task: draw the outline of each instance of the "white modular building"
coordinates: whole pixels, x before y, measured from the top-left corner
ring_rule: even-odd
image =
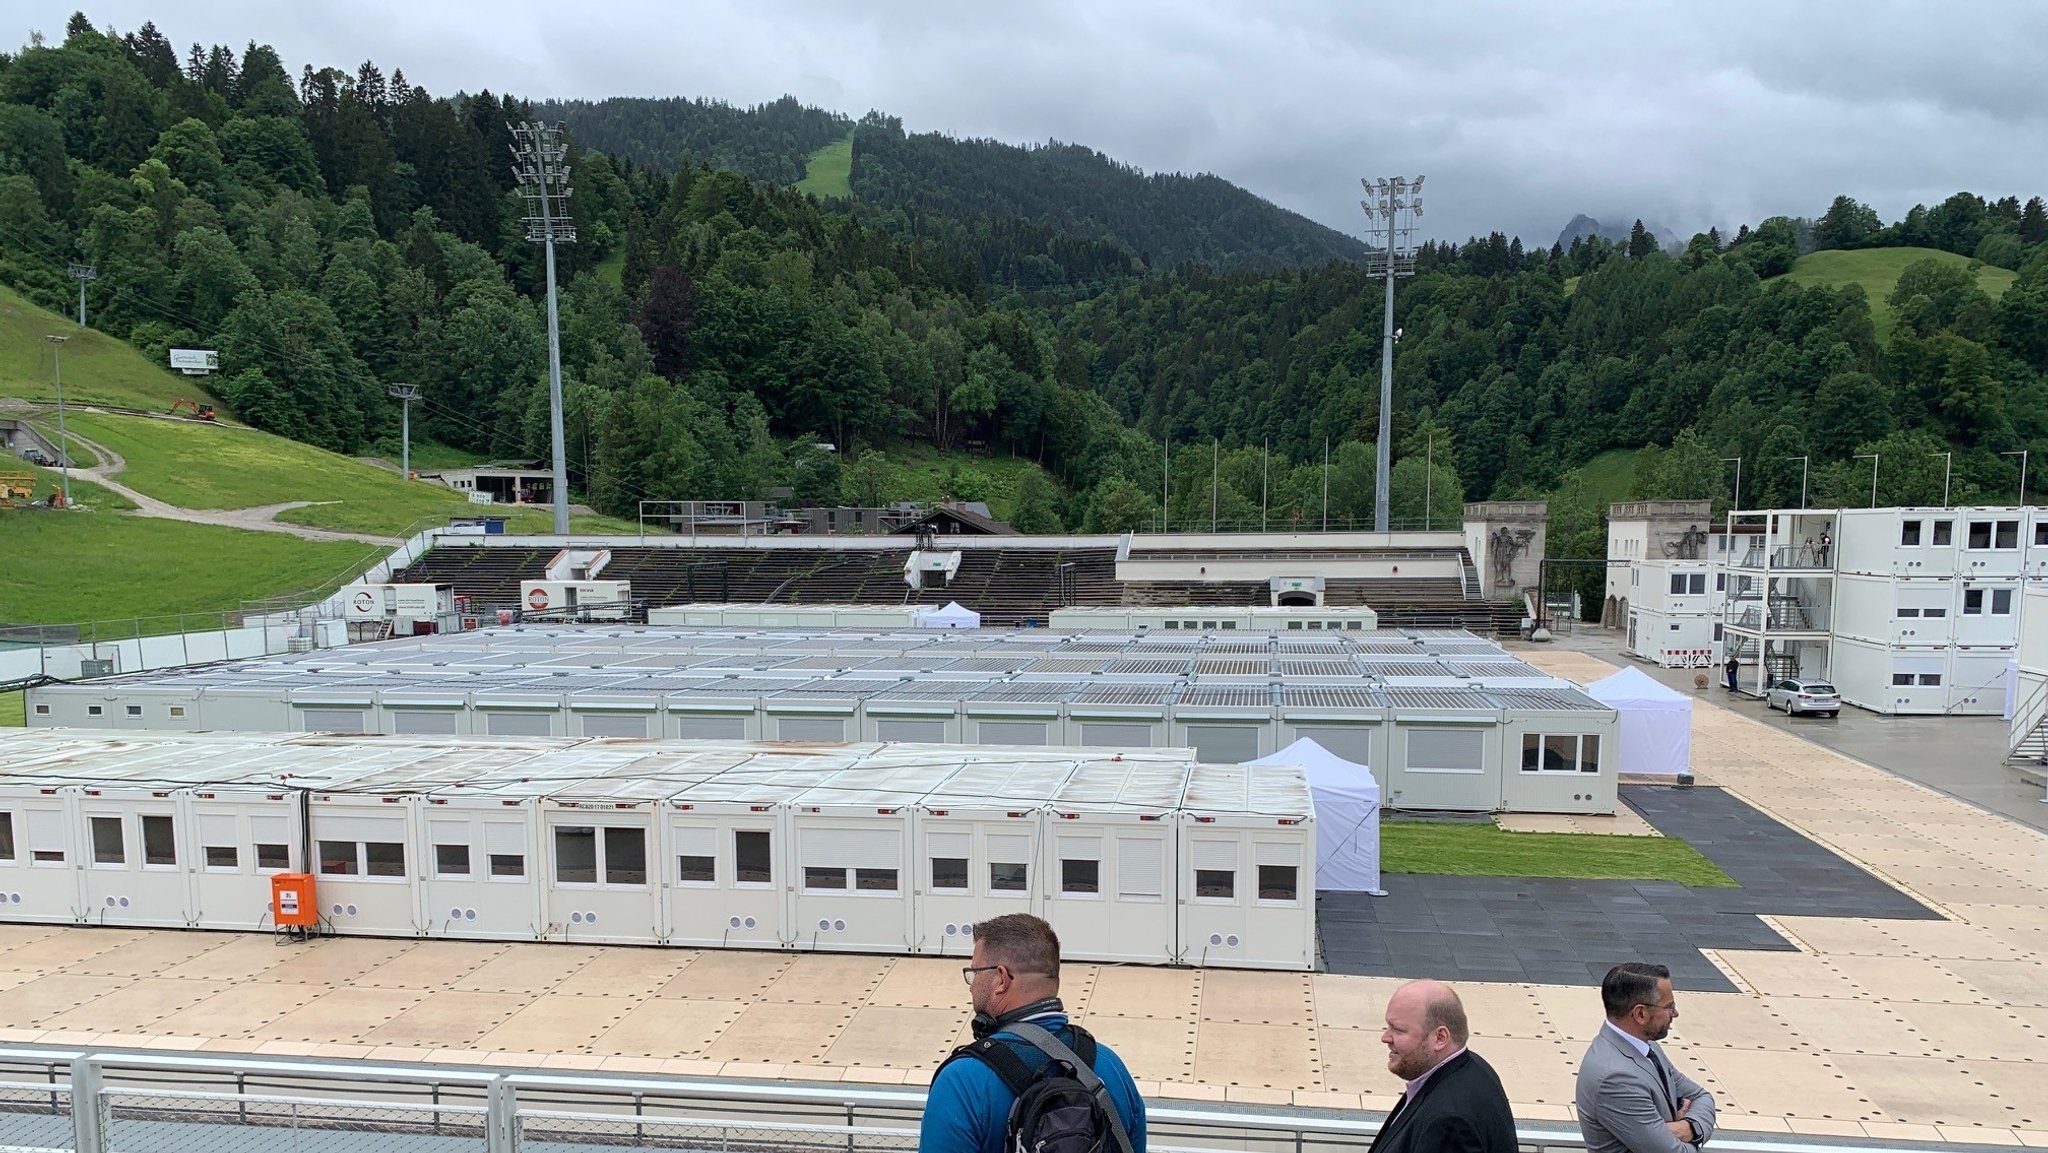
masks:
[[[772,628],[830,629],[837,628],[904,629],[916,627],[921,616],[930,611],[931,606],[908,604],[795,604],[689,603],[649,608],[646,619],[649,625]]]
[[[1313,814],[1299,769],[1218,767],[1202,770],[1183,749],[1115,753],[992,747],[959,751],[908,744],[831,746],[595,739],[396,738],[277,734],[100,734],[50,730],[0,737],[0,921],[265,930],[273,875],[310,870],[321,928],[346,935],[958,955],[970,950],[976,923],[1004,912],[1032,911],[1052,921],[1077,959],[1311,968],[1313,933]],[[1190,957],[1190,932],[1238,939]],[[1294,898],[1278,898],[1281,865],[1296,869]],[[1236,878],[1218,880],[1227,841]]]
[[[1743,685],[1754,692],[1780,676],[1828,677],[1849,704],[1887,714],[1999,715],[2006,707],[2008,673],[2019,644],[2024,591],[2031,583],[2048,581],[2048,510],[2029,507],[1905,508],[1758,511],[1737,514],[1757,531],[1749,548],[1729,562],[1725,628],[1736,656],[1751,664]]]
[[[1611,790],[1526,778],[1517,741],[1504,734],[1523,689],[1547,690],[1566,705],[1544,722],[1560,733],[1611,733],[1615,715],[1489,641],[1459,630],[1143,631],[970,630],[832,630],[526,625],[382,642],[300,655],[39,687],[27,693],[31,727],[375,733],[425,738],[609,738],[779,741],[813,745],[880,740],[930,745],[1066,746],[1118,752],[1190,746],[1202,762],[1239,763],[1270,754],[1305,736],[1351,761],[1371,765],[1391,808],[1612,812]]]
[[[1049,615],[1049,628],[1064,631],[1173,631],[1194,633],[1244,631],[1253,632],[1317,631],[1375,631],[1378,627],[1378,613],[1366,606],[1229,606],[1215,607],[1156,605],[1148,606],[1078,607],[1054,609]]]

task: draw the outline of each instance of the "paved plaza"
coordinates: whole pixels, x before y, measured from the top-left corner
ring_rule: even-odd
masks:
[[[1670,1046],[1674,1061],[1716,1092],[1727,1131],[2048,1146],[2048,966],[2048,836],[1984,808],[1809,742],[1704,696],[1694,712],[1695,799],[1726,807],[1736,848],[1717,847],[1710,829],[1678,825],[1714,817],[1709,807],[1665,805],[1630,789],[1650,825],[1693,839],[1754,891],[1662,891],[1770,933],[1684,939],[1730,992],[1684,991]],[[965,996],[956,960],[357,939],[278,947],[265,936],[0,925],[0,1042],[114,1046],[920,1085],[949,1048],[967,1037]],[[1087,1025],[1124,1055],[1147,1094],[1185,1099],[1386,1111],[1400,1085],[1385,1070],[1378,1021],[1398,977],[1076,965],[1066,967],[1065,996]],[[1600,1020],[1595,989],[1533,980],[1461,981],[1480,1052],[1499,1069],[1522,1119],[1568,1122],[1576,1062]],[[1582,683],[1613,671],[1599,658],[1561,649],[1530,651],[1529,660]],[[1804,857],[1728,858],[1770,826],[1811,838]]]

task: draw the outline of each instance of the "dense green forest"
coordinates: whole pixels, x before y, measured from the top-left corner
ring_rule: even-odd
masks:
[[[1223,269],[1294,267],[1361,258],[1366,250],[1359,241],[1274,205],[1214,175],[1148,174],[1083,146],[1057,142],[1025,148],[985,139],[957,139],[941,133],[906,134],[899,118],[871,112],[857,123],[787,98],[744,111],[716,101],[619,98],[540,105],[539,112],[561,118],[584,145],[645,167],[671,169],[684,159],[701,166],[738,171],[756,180],[793,185],[803,175],[805,161],[816,149],[853,131],[852,189],[861,206],[876,209],[897,234],[923,236],[935,230],[970,238],[989,228],[1025,226],[1039,234],[1097,243],[1150,268],[1167,269],[1192,261]],[[1056,253],[1034,253],[1040,266],[997,278],[1035,287],[1067,282]]]
[[[1118,530],[1157,524],[1164,466],[1173,524],[1356,525],[1371,512],[1381,286],[1348,260],[1319,260],[1244,212],[1227,185],[1187,181],[1155,247],[1100,213],[1107,190],[1158,181],[1077,150],[940,149],[874,117],[856,135],[855,187],[865,155],[893,196],[915,201],[922,165],[946,174],[930,205],[822,202],[786,188],[783,162],[841,123],[786,101],[771,144],[745,119],[660,138],[690,154],[672,163],[572,148],[578,242],[561,250],[563,356],[572,485],[599,509],[631,515],[637,499],[744,496],[788,484],[805,500],[887,499],[885,454],[906,443],[1030,457],[1058,479],[1018,494],[1022,527]],[[415,432],[500,458],[546,454],[546,340],[537,249],[524,239],[505,126],[532,106],[487,92],[438,98],[377,66],[291,71],[264,45],[177,48],[155,28],[99,31],[79,15],[59,45],[32,43],[0,60],[0,278],[52,309],[72,304],[67,262],[92,262],[91,323],[159,357],[176,343],[221,349],[220,396],[248,423],[344,452],[388,451],[398,430],[387,382],[421,385]],[[1811,222],[1778,217],[1666,253],[1648,233],[1542,249],[1499,235],[1425,247],[1397,299],[1395,519],[1452,519],[1463,498],[1551,495],[1560,551],[1599,548],[1599,512],[1575,470],[1605,450],[1657,445],[1636,467],[1636,496],[1729,496],[1728,456],[1745,459],[1744,503],[1796,502],[1803,456],[1814,503],[1868,500],[1869,452],[1881,454],[1880,500],[1935,501],[1953,451],[1953,500],[2015,492],[2020,451],[2048,449],[2048,224],[2041,200],[1959,194],[1890,223],[1846,195]],[[1807,249],[1931,247],[2019,273],[1995,301],[1961,265],[1912,263],[1888,297],[1894,332],[1880,344],[1861,288],[1803,285],[1783,275]],[[1198,254],[1248,244],[1303,266],[1229,269]],[[982,481],[966,466],[948,486],[969,499]],[[1014,201],[973,191],[1010,185]]]

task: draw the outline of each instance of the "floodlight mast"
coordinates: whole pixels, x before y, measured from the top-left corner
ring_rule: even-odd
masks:
[[[1414,220],[1422,215],[1420,192],[1425,177],[1419,175],[1412,181],[1399,177],[1360,178],[1368,197],[1360,202],[1369,224],[1367,230],[1368,245],[1380,237],[1380,246],[1376,251],[1369,248],[1365,264],[1370,274],[1385,276],[1380,409],[1378,427],[1374,531],[1385,534],[1389,529],[1392,419],[1392,369],[1395,334],[1393,322],[1394,284],[1396,277],[1413,275],[1416,269],[1413,242]]]
[[[526,207],[527,240],[545,245],[552,455],[554,531],[557,536],[568,534],[568,500],[554,244],[576,242],[576,230],[563,205],[572,192],[568,184],[567,145],[563,142],[560,125],[536,121],[508,126],[513,134],[514,175]]]

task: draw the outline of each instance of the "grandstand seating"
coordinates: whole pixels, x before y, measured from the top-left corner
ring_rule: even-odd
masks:
[[[1044,622],[1052,609],[1066,605],[1184,605],[1248,606],[1268,603],[1267,581],[1117,581],[1115,548],[1103,546],[1066,549],[980,547],[963,549],[960,567],[951,583],[910,590],[902,578],[908,547],[891,545],[869,549],[613,547],[603,578],[631,581],[634,600],[652,605],[703,602],[942,604],[955,600],[975,610],[992,626]],[[1324,599],[1332,606],[1368,605],[1379,613],[1382,627],[1459,627],[1483,634],[1512,634],[1522,618],[1519,604],[1476,599],[1469,558],[1463,550],[1403,550],[1401,558],[1458,556],[1464,576],[1424,577],[1329,578]],[[443,543],[394,576],[395,581],[451,584],[481,611],[519,605],[519,581],[540,578],[555,548]],[[1233,557],[1271,557],[1255,550],[1221,550]],[[1187,550],[1154,550],[1144,555],[1152,559]],[[1314,556],[1288,554],[1286,560],[1313,563]],[[1218,550],[1203,550],[1200,557],[1218,558]]]

